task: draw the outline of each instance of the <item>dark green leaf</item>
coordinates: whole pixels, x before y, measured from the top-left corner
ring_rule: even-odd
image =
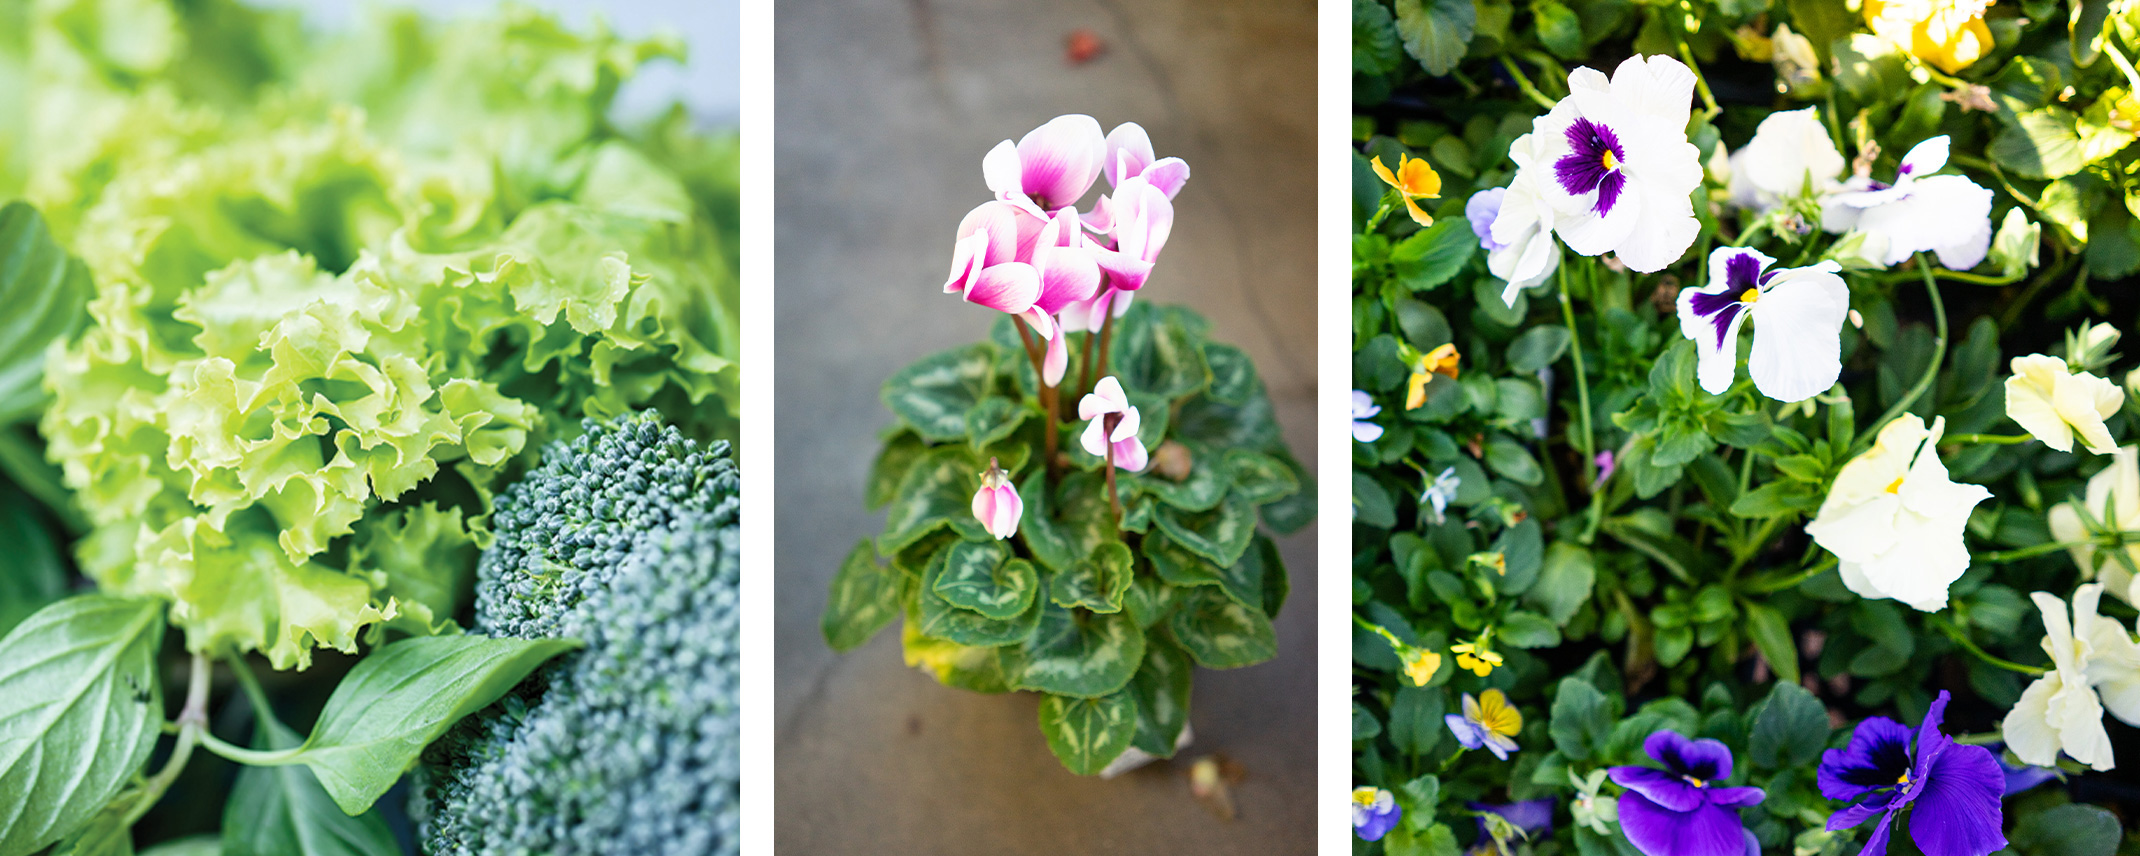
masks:
[[[1154,307],[1146,303],[1138,303],[1117,323],[1110,355],[1110,367],[1130,393],[1172,400],[1200,391],[1210,382],[1211,374],[1202,351],[1200,329],[1204,321],[1177,307]],[[1149,418],[1157,412],[1150,408],[1139,408]]]
[[[1486,446],[1485,459],[1488,466],[1498,474],[1520,484],[1534,486],[1541,484],[1544,478],[1543,472],[1536,460],[1523,445],[1505,435],[1496,435]]]
[[[1130,691],[1137,701],[1138,725],[1134,745],[1141,750],[1156,757],[1171,757],[1187,723],[1192,685],[1193,662],[1187,653],[1163,634],[1148,635],[1144,662],[1132,680]]]
[[[928,450],[909,468],[890,504],[879,548],[887,552],[900,551],[941,527],[949,525],[954,518],[971,519],[971,500],[979,482],[978,471],[971,457],[960,447],[944,446]],[[1031,498],[1022,491],[1021,498],[1031,503]]]
[[[1027,408],[1008,398],[997,396],[992,396],[982,400],[965,415],[968,439],[977,448],[982,448],[1010,437],[1031,413]]]
[[[1393,746],[1400,752],[1413,755],[1424,755],[1433,751],[1448,730],[1443,718],[1445,711],[1445,695],[1442,689],[1418,687],[1406,684],[1398,689],[1392,698],[1388,731]]]
[[[1402,45],[1395,29],[1395,20],[1389,9],[1375,0],[1353,0],[1352,19],[1352,63],[1355,74],[1384,75],[1396,70],[1404,55]]]
[[[1231,405],[1242,405],[1261,389],[1261,383],[1254,365],[1246,353],[1234,346],[1211,342],[1204,345],[1205,356],[1212,376],[1211,384],[1204,394],[1212,400]]]
[[[1126,686],[1144,661],[1145,634],[1126,613],[1100,614],[1065,608],[1043,601],[1037,630],[1027,644],[999,649],[1005,674],[1011,675],[1017,688],[1088,698],[1110,695]]]
[[[1233,565],[1247,548],[1255,531],[1256,521],[1254,506],[1230,496],[1212,511],[1192,513],[1169,508],[1157,509],[1155,520],[1159,529],[1184,548],[1222,566]]]
[[[221,845],[222,856],[373,856],[398,852],[400,847],[376,808],[353,817],[342,811],[307,766],[295,765],[275,767],[243,767],[224,808]],[[271,712],[256,710],[255,743],[263,750],[287,750],[302,745],[303,738],[274,719]]]
[[[982,342],[929,355],[899,371],[885,381],[881,395],[886,406],[925,439],[938,442],[960,441],[968,438],[967,414],[976,407],[987,394],[994,375],[993,365],[998,353],[994,345]]]
[[[1138,730],[1137,702],[1130,692],[1123,691],[1097,698],[1071,697],[1052,694],[1043,699],[1039,709],[1040,727],[1050,748],[1067,769],[1078,775],[1093,775],[1098,773],[1130,747]]]
[[[828,644],[836,651],[846,651],[860,646],[899,615],[898,595],[899,589],[898,571],[878,564],[874,547],[869,539],[862,539],[846,558],[833,582],[827,605],[821,619],[821,630]]]
[[[1029,561],[1012,558],[1011,551],[1003,542],[992,540],[985,542],[960,541],[952,544],[945,552],[945,566],[934,586],[934,591],[952,606],[973,611],[991,619],[1006,620],[1026,612],[1039,588],[1038,574]]]
[[[1353,514],[1355,522],[1364,525],[1384,529],[1394,528],[1396,522],[1393,501],[1382,485],[1365,472],[1355,470],[1352,475],[1353,489]]]
[[[1132,580],[1132,555],[1128,547],[1119,542],[1105,543],[1089,557],[1074,564],[1071,569],[1054,575],[1049,584],[1050,597],[1056,605],[1067,608],[1080,607],[1099,613],[1112,613],[1121,610],[1124,596]]]
[[[1452,217],[1443,219],[1398,243],[1392,250],[1391,259],[1399,280],[1415,292],[1431,289],[1449,281],[1459,272],[1480,245],[1467,220]],[[1448,0],[1433,0],[1438,5]]]
[[[87,320],[86,306],[95,289],[87,266],[71,256],[56,242],[38,210],[17,200],[0,207],[0,305],[7,309],[0,313],[0,429],[38,413],[46,397],[42,387],[44,352],[53,340],[72,336]]]
[[[1778,681],[1785,684],[1797,684],[1800,676],[1796,644],[1785,619],[1776,609],[1761,603],[1747,602],[1744,606],[1747,633],[1775,673]]]
[[[61,597],[65,589],[65,570],[51,536],[41,521],[35,502],[4,479],[0,477],[0,545],[6,545],[6,558],[0,558],[0,635],[4,635],[23,620]]]
[[[85,594],[56,602],[30,616],[0,641],[0,789],[10,821],[0,832],[0,854],[18,856],[35,852],[75,831],[103,809],[144,766],[159,736],[163,709],[155,659],[163,637],[162,603]]]
[[[1586,548],[1567,542],[1556,542],[1547,550],[1538,579],[1524,595],[1525,602],[1538,607],[1556,625],[1565,625],[1591,596],[1596,574],[1593,558]]]
[[[1208,587],[1196,587],[1183,591],[1182,602],[1167,623],[1174,636],[1200,664],[1210,668],[1232,668],[1257,664],[1276,656],[1275,632],[1261,609],[1241,605],[1218,590]]]
[[[1561,754],[1574,761],[1586,760],[1604,751],[1616,717],[1607,696],[1588,683],[1576,677],[1566,677],[1559,682],[1552,704],[1548,732]]]
[[[2023,856],[2109,856],[2117,851],[2122,832],[2117,818],[2105,809],[2091,805],[2070,803],[2022,817],[2016,826],[2010,842],[2010,850]]]
[[[961,541],[937,553],[924,570],[917,598],[917,629],[927,636],[971,647],[993,647],[1017,644],[1031,638],[1040,615],[1040,602],[1046,599],[1037,595],[1041,584],[1036,580],[1031,583],[1021,611],[1003,619],[989,617],[973,610],[956,606],[940,593],[954,551],[967,542]],[[967,562],[977,561],[972,552],[965,555]],[[1029,565],[1024,571],[1033,574]],[[978,561],[987,560],[985,553]]]
[[[1539,39],[1551,52],[1562,59],[1571,61],[1581,59],[1585,53],[1582,42],[1581,22],[1572,10],[1556,0],[1542,0],[1532,5]]]
[[[926,443],[910,430],[901,429],[887,440],[872,465],[865,492],[866,508],[876,510],[896,497],[899,485],[913,464],[927,449]]]
[[[1474,32],[1477,20],[1476,9],[1472,0],[1396,0],[1394,7],[1398,34],[1403,39],[1405,48],[1431,75],[1440,76],[1451,72],[1465,55]]]
[[[1567,352],[1572,341],[1572,335],[1567,328],[1557,325],[1540,325],[1531,328],[1511,342],[1506,351],[1509,370],[1529,374],[1551,365]]]
[[[1225,468],[1231,473],[1234,495],[1253,505],[1268,504],[1296,493],[1301,488],[1291,469],[1283,460],[1260,452],[1242,449],[1227,451],[1225,458]]]
[[[1511,647],[1528,649],[1552,647],[1560,643],[1561,635],[1557,626],[1549,620],[1535,613],[1519,610],[1507,614],[1498,626],[1497,639]]]
[[[1778,682],[1754,716],[1749,743],[1749,758],[1755,764],[1773,769],[1785,769],[1809,766],[1817,761],[1828,740],[1831,728],[1826,709],[1812,694],[1797,684]]]

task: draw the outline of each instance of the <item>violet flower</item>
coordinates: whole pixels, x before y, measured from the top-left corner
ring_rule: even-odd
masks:
[[[1353,790],[1351,797],[1351,812],[1356,834],[1361,840],[1372,842],[1380,839],[1396,826],[1402,815],[1402,809],[1394,802],[1394,796],[1389,790],[1371,787],[1363,787]]]
[[[1691,740],[1669,729],[1653,733],[1644,743],[1645,752],[1664,765],[1664,769],[1633,766],[1610,767],[1610,779],[1629,790],[1618,801],[1619,818],[1625,838],[1646,856],[1742,856],[1746,851],[1746,831],[1736,808],[1759,804],[1766,796],[1759,787],[1717,787],[1717,783],[1730,777],[1733,763],[1731,752],[1722,742],[1712,739]]]
[[[1885,856],[1894,817],[1911,806],[1909,834],[1926,856],[1984,856],[2005,847],[2000,800],[2006,785],[2005,775],[1989,749],[1959,744],[1939,732],[1950,694],[1943,690],[1932,704],[1918,730],[1913,752],[1908,728],[1890,718],[1872,717],[1857,725],[1847,748],[1825,750],[1818,774],[1818,787],[1827,798],[1851,803],[1831,816],[1825,827],[1831,831],[1855,827],[1879,814],[1880,820],[1859,856]]]

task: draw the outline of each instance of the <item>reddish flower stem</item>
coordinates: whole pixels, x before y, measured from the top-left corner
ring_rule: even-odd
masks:
[[[1060,389],[1046,385],[1042,349],[1026,326],[1014,319],[1012,323],[1019,332],[1035,372],[1036,381],[1039,385],[1039,400],[1046,412],[1043,462],[1046,472],[1046,483],[1051,489],[1058,476],[1057,456],[1060,415]],[[1067,335],[1059,330],[1058,335]]]

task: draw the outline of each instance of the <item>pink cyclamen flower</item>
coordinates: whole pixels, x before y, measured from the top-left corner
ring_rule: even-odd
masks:
[[[1064,307],[1058,315],[1060,326],[1064,331],[1099,333],[1108,315],[1118,318],[1124,315],[1131,304],[1135,292],[1106,287],[1090,300],[1074,303]]]
[[[1178,157],[1157,158],[1148,135],[1139,124],[1132,122],[1118,125],[1105,139],[1105,173],[1111,187],[1118,188],[1131,178],[1142,177],[1159,189],[1170,199],[1177,195],[1190,176],[1189,166]]]
[[[977,206],[966,215],[958,229],[952,266],[944,288],[945,293],[964,293],[977,281],[980,272],[991,266],[1016,261],[1031,261],[1045,227],[1051,221],[1004,202],[990,201]]]
[[[1142,421],[1137,407],[1130,404],[1118,379],[1111,375],[1101,379],[1079,403],[1079,417],[1090,422],[1081,436],[1081,444],[1087,452],[1105,459],[1111,446],[1116,467],[1132,472],[1142,471],[1149,462],[1148,452],[1136,434]]]
[[[1143,177],[1130,178],[1107,199],[1115,243],[1113,251],[1100,253],[1099,265],[1110,274],[1110,284],[1121,290],[1135,291],[1143,286],[1170,234],[1174,218],[1173,207],[1166,194]]]
[[[1022,515],[1022,501],[1006,473],[1000,468],[996,459],[992,458],[989,469],[981,475],[981,486],[973,498],[972,510],[975,517],[991,535],[1000,540],[1015,534]]]
[[[1097,260],[1098,251],[1084,234],[1075,208],[1066,207],[1058,212],[1041,230],[1030,254],[1030,261],[1041,275],[1041,291],[1035,302],[1043,311],[1052,314],[1062,311],[1066,306],[1092,299],[1101,287],[1101,272]]]
[[[1024,320],[1046,339],[1056,337],[1053,317],[1035,304],[1042,292],[1042,278],[1038,269],[1026,262],[1008,262],[981,269],[964,292],[964,300],[1017,316]]]
[[[1000,200],[1041,216],[1048,216],[1056,210],[1076,204],[1099,178],[1107,147],[1098,122],[1089,115],[1073,114],[1058,117],[1029,132],[1015,144],[1006,139],[987,154],[983,162],[984,181]]]

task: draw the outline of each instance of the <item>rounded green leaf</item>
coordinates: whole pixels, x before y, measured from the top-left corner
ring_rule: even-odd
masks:
[[[1255,533],[1256,521],[1254,506],[1231,496],[1213,510],[1195,513],[1163,508],[1154,515],[1157,526],[1183,548],[1222,566],[1230,565],[1239,560]]]
[[[1133,308],[1117,323],[1109,356],[1109,367],[1129,392],[1167,399],[1175,399],[1200,391],[1210,382],[1211,375],[1202,347],[1202,319],[1177,307],[1156,307],[1145,304]],[[1142,408],[1148,417],[1152,411]]]
[[[821,618],[821,630],[829,645],[837,651],[850,650],[861,645],[899,615],[898,597],[899,587],[898,571],[877,563],[875,550],[869,539],[862,539],[846,558],[834,580],[826,608]]]
[[[159,735],[163,709],[155,659],[163,638],[163,608],[160,602],[85,595],[61,600],[33,614],[0,641],[0,795],[0,855],[32,854],[78,829],[104,808],[145,765]]]
[[[1201,587],[1185,591],[1182,602],[1167,623],[1174,636],[1198,663],[1210,668],[1232,668],[1256,664],[1270,659],[1276,652],[1275,632],[1262,610],[1240,605],[1215,588]]]
[[[1287,464],[1274,456],[1246,449],[1234,449],[1226,453],[1226,468],[1231,474],[1233,494],[1253,505],[1264,505],[1290,496],[1299,490],[1300,484]]]
[[[977,468],[969,455],[959,447],[945,446],[928,450],[908,470],[891,501],[879,547],[888,552],[898,552],[940,526],[948,525],[960,516],[971,519],[971,498],[978,484]]]
[[[1067,769],[1078,775],[1096,775],[1129,748],[1137,731],[1137,703],[1129,692],[1118,692],[1101,698],[1086,698],[1049,695],[1039,706],[1040,726],[1050,748]]]
[[[1038,601],[1045,599],[1032,596],[1039,586],[1036,579],[1027,591],[1025,608],[1006,619],[991,618],[973,610],[956,606],[940,595],[940,587],[954,552],[965,542],[959,542],[934,556],[924,571],[918,596],[918,624],[920,632],[932,637],[968,646],[991,647],[1010,645],[1026,640],[1032,634],[1039,615]]]
[[[1074,564],[1071,569],[1054,575],[1049,582],[1049,595],[1054,604],[1067,608],[1083,608],[1098,613],[1113,613],[1122,609],[1124,596],[1132,581],[1133,558],[1129,548],[1119,542],[1105,543],[1089,557]]]
[[[1000,541],[991,540],[982,542],[962,541],[953,544],[946,550],[943,570],[934,584],[935,593],[951,606],[974,611],[988,618],[1001,620],[1013,618],[1026,611],[1039,587],[1038,576],[1031,563],[1021,559],[1012,559],[1010,548]]]
[[[897,494],[897,489],[908,471],[927,449],[927,444],[910,430],[900,429],[887,440],[872,465],[865,491],[865,501],[867,509],[874,510],[890,502]]]
[[[1245,352],[1233,346],[1214,342],[1205,344],[1204,352],[1212,377],[1211,383],[1205,394],[1208,398],[1222,403],[1237,405],[1244,403],[1261,389],[1261,384],[1254,364]]]
[[[994,378],[993,364],[998,350],[990,343],[982,342],[929,355],[899,371],[885,381],[881,393],[884,404],[925,439],[938,442],[966,440],[968,436],[968,415],[985,397]]]
[[[1009,397],[992,396],[982,400],[965,414],[966,430],[971,443],[977,448],[982,448],[1010,437],[1032,412]]]
[[[1144,662],[1132,680],[1130,691],[1137,703],[1138,721],[1134,742],[1138,749],[1157,757],[1171,757],[1187,724],[1194,665],[1188,654],[1164,634],[1148,636]]]
[[[1226,466],[1227,458],[1218,451],[1198,444],[1186,444],[1192,465],[1186,477],[1178,482],[1152,472],[1136,482],[1143,490],[1167,505],[1183,511],[1205,511],[1217,506],[1227,493],[1233,477]]]
[[[1125,687],[1142,663],[1146,645],[1144,632],[1125,613],[1100,614],[1042,602],[1037,630],[1025,645],[1001,648],[1005,673],[1013,676],[1018,688],[1093,699],[1115,692]]]

